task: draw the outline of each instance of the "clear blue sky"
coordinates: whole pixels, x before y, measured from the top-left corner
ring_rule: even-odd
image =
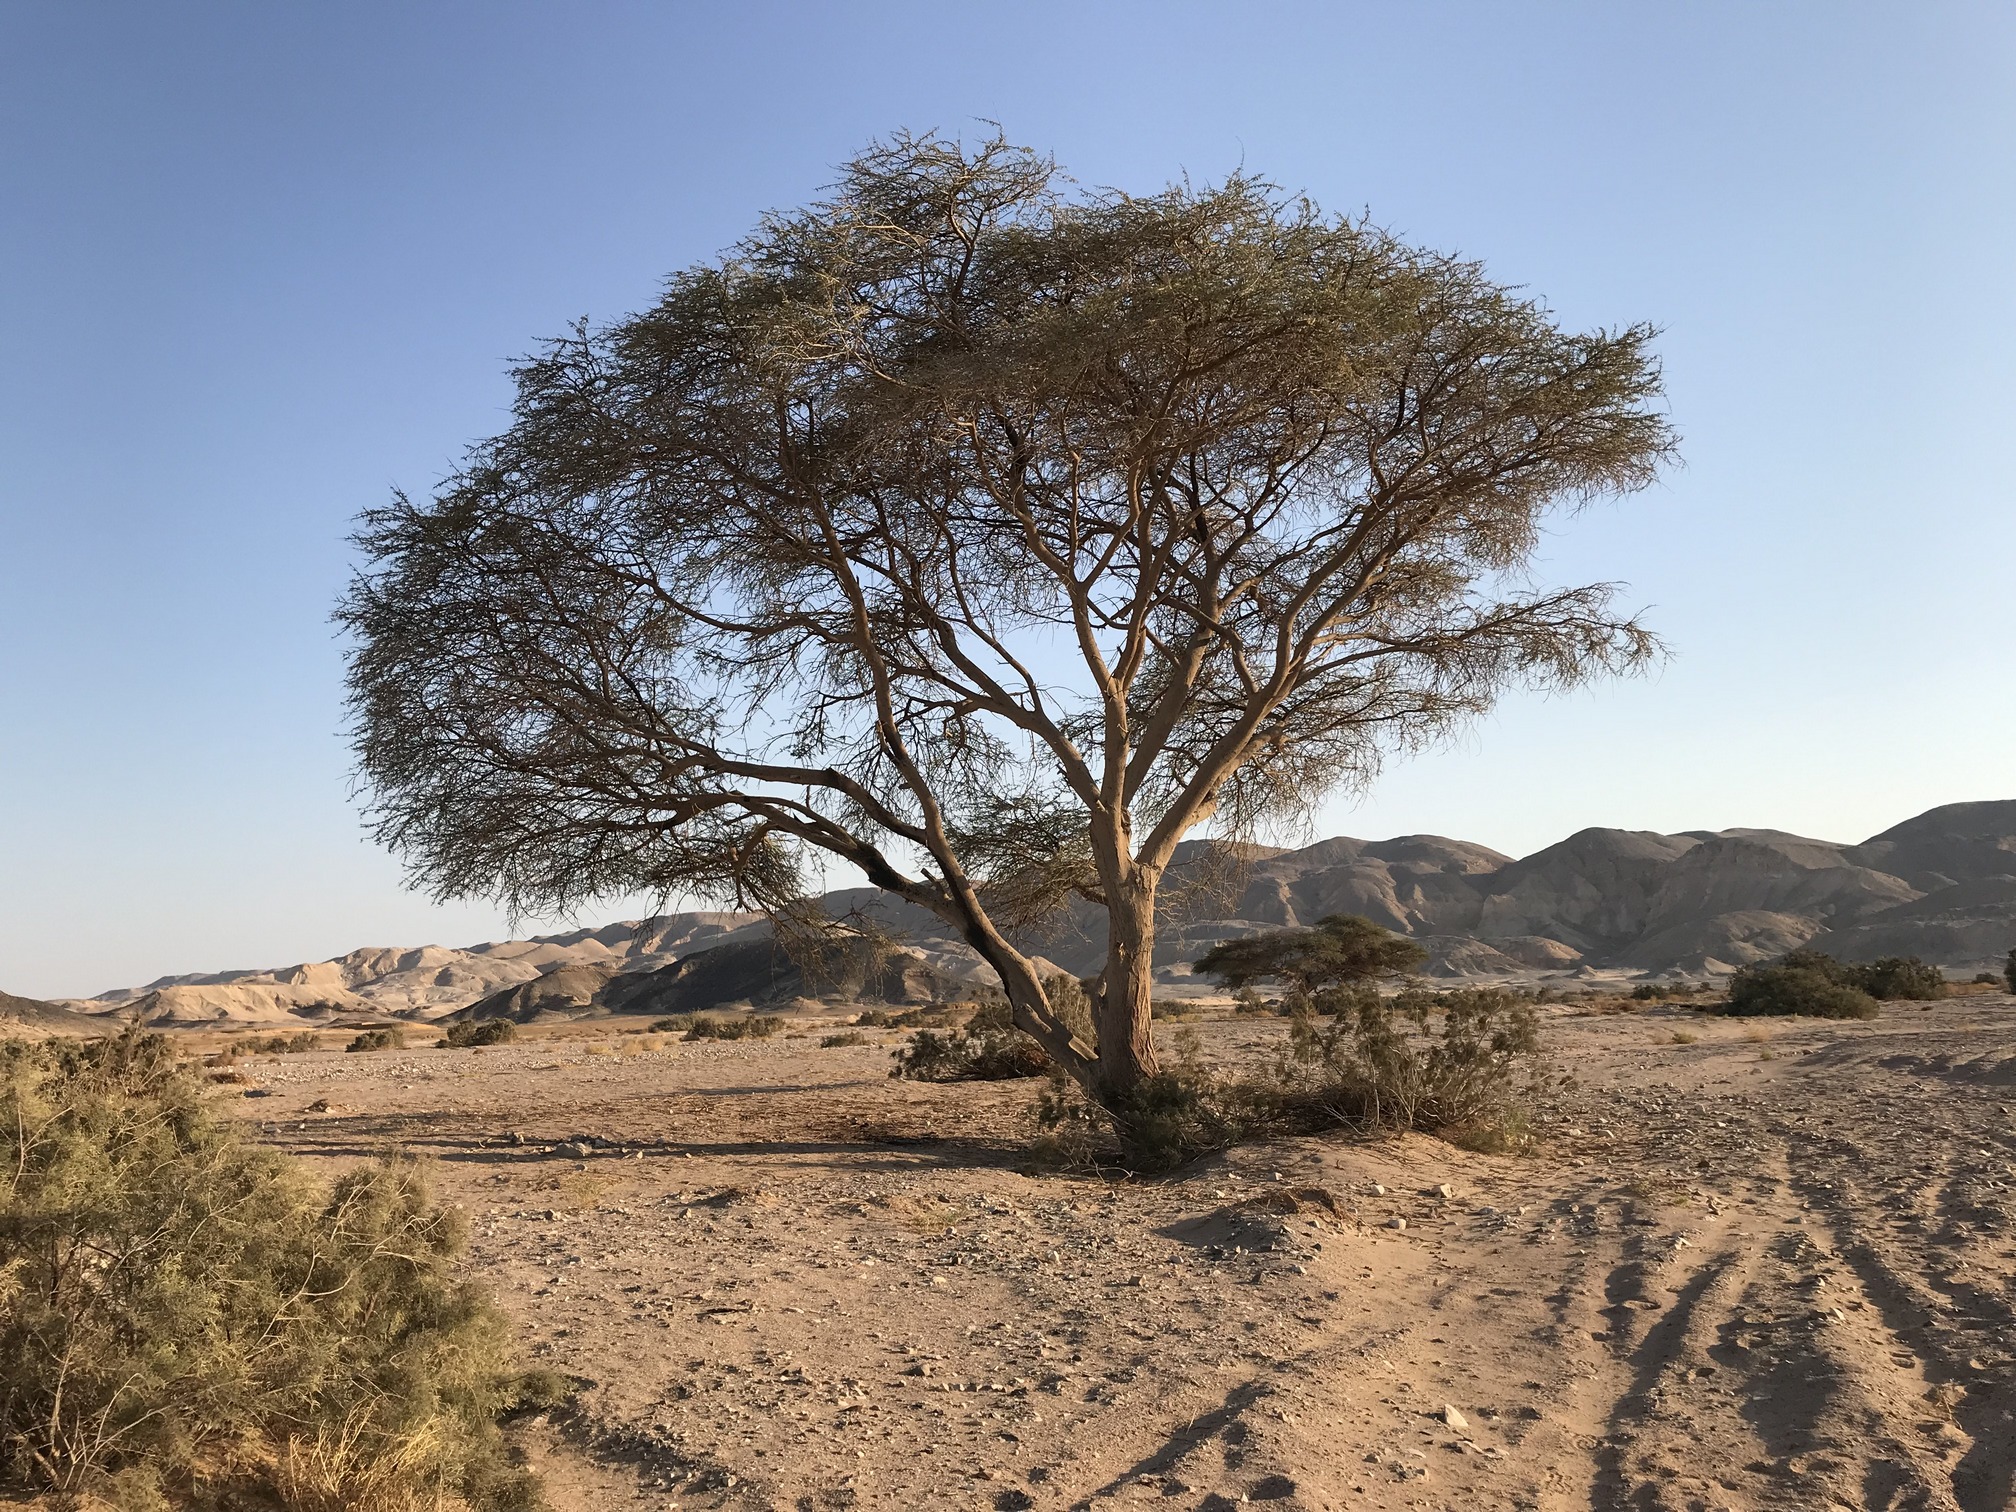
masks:
[[[1657,321],[1687,465],[1658,490],[1580,519],[1549,546],[1550,573],[1626,580],[1676,652],[1659,676],[1557,700],[1514,700],[1454,748],[1395,768],[1366,801],[1331,805],[1323,833],[1442,832],[1525,853],[1588,824],[1657,829],[1762,825],[1854,840],[1936,803],[2016,794],[2016,515],[2008,456],[2016,412],[2016,11],[2004,3],[1084,3],[1063,4],[141,3],[12,0],[0,14],[0,989],[82,995],[170,972],[290,963],[369,943],[468,943],[503,930],[493,911],[429,906],[360,834],[340,727],[340,650],[326,617],[347,573],[349,520],[396,485],[422,492],[506,414],[505,362],[581,315],[607,320],[649,302],[662,275],[728,245],[765,209],[804,201],[873,134],[995,120],[1087,181],[1136,189],[1245,166],[1489,266],[1581,324]]]

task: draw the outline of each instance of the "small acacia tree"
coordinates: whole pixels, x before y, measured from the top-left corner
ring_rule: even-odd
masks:
[[[1235,989],[1273,978],[1289,985],[1291,1008],[1310,1008],[1323,1013],[1337,1011],[1325,1000],[1340,993],[1345,995],[1385,978],[1403,976],[1426,961],[1429,953],[1420,946],[1357,915],[1330,915],[1308,928],[1290,928],[1220,941],[1194,963],[1194,970]]]
[[[518,368],[515,419],[427,503],[401,497],[364,517],[365,563],[338,615],[352,633],[350,704],[377,831],[437,896],[489,895],[534,912],[627,892],[730,898],[803,916],[807,853],[823,850],[951,925],[999,974],[1017,1025],[1109,1103],[1157,1072],[1149,1012],[1157,890],[1181,838],[1207,821],[1230,835],[1300,813],[1334,786],[1366,779],[1382,750],[1431,738],[1514,682],[1559,686],[1640,663],[1654,644],[1603,587],[1535,588],[1523,577],[1549,511],[1646,485],[1671,448],[1646,327],[1574,334],[1468,262],[1420,249],[1245,177],[1142,196],[1075,191],[1048,160],[997,140],[975,147],[906,135],[848,163],[831,199],[767,221],[727,259],[674,276],[655,308],[602,330],[579,328]],[[1095,1046],[1063,1023],[1015,932],[1076,894],[1105,911],[1110,945],[1091,992]]]

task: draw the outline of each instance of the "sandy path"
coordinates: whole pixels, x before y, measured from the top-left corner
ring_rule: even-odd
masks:
[[[1389,1508],[1957,1508],[1985,1512],[2016,1502],[2016,1230],[2016,1004],[2005,996],[1890,1010],[1874,1024],[1743,1026],[1672,1011],[1553,1020],[1549,1043],[1583,1083],[1559,1103],[1547,1154],[1519,1160],[1474,1156],[1434,1141],[1298,1140],[1232,1152],[1165,1182],[1104,1182],[1019,1172],[1033,1085],[934,1087],[889,1082],[885,1044],[821,1050],[809,1039],[593,1055],[581,1038],[496,1049],[291,1057],[250,1067],[262,1095],[243,1104],[282,1145],[342,1161],[394,1140],[440,1156],[444,1191],[473,1214],[472,1264],[521,1322],[530,1353],[590,1382],[571,1418],[523,1429],[563,1508],[1071,1507],[1092,1504]],[[1280,1031],[1243,1020],[1203,1027],[1225,1053]]]

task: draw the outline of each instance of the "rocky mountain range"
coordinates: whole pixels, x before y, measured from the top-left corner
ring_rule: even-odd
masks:
[[[1809,944],[1848,959],[1912,954],[1960,973],[1994,966],[2016,942],[2016,800],[1944,805],[1854,845],[1756,829],[1659,833],[1590,828],[1519,860],[1479,845],[1427,835],[1373,842],[1338,837],[1297,849],[1248,848],[1235,855],[1204,841],[1185,846],[1167,882],[1157,968],[1172,994],[1195,988],[1186,964],[1219,938],[1354,913],[1418,940],[1431,952],[1427,972],[1444,977],[1711,976]],[[898,943],[897,953],[843,947],[810,968],[778,948],[760,915],[697,911],[466,948],[369,948],[290,968],[172,977],[64,1007],[158,1024],[340,1022],[350,1018],[545,1017],[607,1012],[672,1013],[736,1003],[932,1001],[961,994],[992,975],[939,921],[868,888],[828,895],[828,912],[870,923]],[[1022,942],[1059,969],[1089,975],[1104,951],[1100,915],[1076,907]]]

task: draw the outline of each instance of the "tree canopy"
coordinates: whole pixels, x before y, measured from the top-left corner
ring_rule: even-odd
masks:
[[[1647,326],[1574,333],[1471,261],[1423,249],[1244,175],[1142,195],[1077,189],[1044,157],[1009,144],[901,136],[852,160],[827,200],[769,218],[727,257],[673,276],[652,309],[602,328],[579,327],[518,366],[515,417],[428,501],[399,497],[363,519],[364,566],[344,603],[356,745],[379,834],[439,896],[490,895],[535,913],[635,891],[802,910],[816,851],[949,922],[1002,977],[1017,1023],[1090,1084],[1126,1085],[1155,1069],[1147,1010],[1156,887],[1180,840],[1202,824],[1231,837],[1300,818],[1329,791],[1369,780],[1384,753],[1430,741],[1513,685],[1562,686],[1643,663],[1655,642],[1603,586],[1536,587],[1528,571],[1550,513],[1648,484],[1672,448]],[[1092,990],[1097,1047],[1069,1035],[1014,933],[1075,894],[1107,912],[1109,963]]]
[[[1311,927],[1277,930],[1221,941],[1193,963],[1196,971],[1237,989],[1270,979],[1286,982],[1305,999],[1313,999],[1326,988],[1366,983],[1406,974],[1427,960],[1427,952],[1417,944],[1356,915],[1329,915]]]

